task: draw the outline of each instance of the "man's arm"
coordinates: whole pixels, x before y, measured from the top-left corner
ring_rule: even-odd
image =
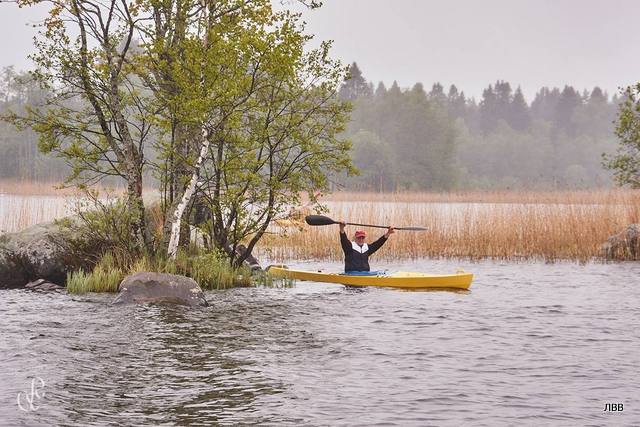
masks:
[[[369,246],[368,254],[371,255],[375,252],[381,247],[382,247],[389,237],[389,236],[395,232],[394,228],[390,226],[385,234],[382,236],[377,240],[371,244]]]
[[[345,225],[347,225],[343,222],[339,222],[340,228],[340,239],[342,248],[345,254],[347,254],[352,250],[352,246],[350,241],[349,240],[346,235],[345,229]]]

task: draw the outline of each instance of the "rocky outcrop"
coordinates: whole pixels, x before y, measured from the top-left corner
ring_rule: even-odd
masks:
[[[29,280],[23,268],[22,263],[17,254],[17,249],[13,241],[6,235],[2,235],[0,238],[0,289],[5,288],[23,287]]]
[[[90,259],[92,255],[100,253],[101,247],[79,232],[74,217],[64,219],[65,223],[55,222],[39,224],[15,233],[0,234],[0,289],[7,288],[23,288],[27,283],[42,279],[57,285],[64,285],[68,272],[80,269],[88,269],[91,265]],[[258,262],[253,256],[249,256],[245,262],[253,272],[262,270]],[[246,248],[240,244],[235,252],[239,255],[245,254]]]
[[[602,247],[603,254],[606,259],[617,259],[636,260],[640,259],[640,224],[630,224],[626,229],[619,233],[608,238],[606,243]]]
[[[54,284],[63,285],[71,265],[78,266],[69,262],[69,248],[64,244],[70,237],[62,226],[54,222],[33,226],[17,233],[4,234],[0,236],[0,288],[11,288],[24,287],[28,282],[40,279],[44,279]]]
[[[26,289],[37,291],[55,291],[64,290],[64,287],[50,282],[44,279],[39,279],[34,281],[30,282],[25,286],[25,290]]]
[[[119,293],[111,304],[144,304],[148,303],[165,304],[175,304],[193,307],[204,306],[208,305],[201,288],[193,279],[183,276],[163,273],[143,272],[126,277],[119,286]]]

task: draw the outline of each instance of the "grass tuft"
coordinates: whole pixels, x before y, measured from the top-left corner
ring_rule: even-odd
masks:
[[[117,292],[119,285],[125,276],[123,270],[115,265],[115,259],[112,254],[106,253],[90,273],[86,273],[83,271],[72,272],[67,275],[67,290],[69,293],[80,294],[88,292]]]
[[[110,253],[105,254],[91,272],[78,271],[67,274],[67,289],[69,293],[80,294],[88,292],[117,292],[119,284],[126,276],[140,272],[157,272],[182,275],[193,278],[203,289],[217,290],[235,287],[252,285],[252,272],[247,268],[233,269],[224,255],[213,253],[188,253],[181,250],[178,254],[176,260],[170,260],[163,256],[152,257],[145,255],[131,261],[120,261]]]

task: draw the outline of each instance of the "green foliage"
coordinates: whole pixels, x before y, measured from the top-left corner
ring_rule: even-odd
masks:
[[[391,148],[389,144],[374,133],[362,130],[352,136],[351,140],[353,144],[353,160],[354,164],[361,172],[360,176],[352,178],[353,186],[357,189],[365,190],[374,189],[381,191],[391,191],[394,189],[393,185],[396,179],[394,175],[394,166],[396,162],[395,152]]]
[[[205,253],[189,256],[183,253],[176,258],[175,263],[177,272],[188,276],[194,279],[204,289],[225,289],[240,286],[250,286],[252,283],[252,277],[251,272],[247,267],[234,268],[230,265],[229,260],[226,256],[219,253]]]
[[[363,189],[363,184],[368,185],[370,189],[446,190],[455,187],[460,172],[456,159],[456,149],[458,141],[455,119],[448,115],[447,106],[442,103],[443,94],[440,86],[435,88],[435,92],[427,96],[422,86],[418,84],[408,91],[402,92],[395,82],[388,91],[377,91],[375,97],[358,99],[354,104],[354,110],[347,134],[354,142],[354,162],[361,171],[361,176],[347,181],[348,186]]]
[[[199,226],[206,230],[208,247],[223,249],[236,265],[241,262],[234,249],[242,241],[248,240],[248,254],[262,236],[271,221],[297,204],[304,192],[315,193],[329,189],[327,174],[353,170],[348,153],[350,145],[341,134],[348,119],[349,106],[337,98],[336,93],[346,71],[340,63],[329,58],[329,43],[322,43],[318,49],[304,50],[309,37],[305,35],[300,16],[289,12],[272,12],[270,2],[260,1],[238,18],[243,24],[229,27],[225,21],[208,28],[214,34],[224,33],[228,36],[207,38],[205,42],[196,34],[185,37],[183,55],[174,59],[170,72],[171,78],[162,82],[178,88],[167,100],[167,115],[163,122],[166,139],[161,148],[163,160],[185,164],[189,180],[195,172],[199,181],[197,206],[209,214],[209,220]],[[178,191],[170,192],[164,206],[176,206],[175,194],[182,194],[187,179],[163,173],[164,187],[179,187]],[[198,138],[175,139],[175,117],[183,117],[196,126]],[[210,144],[200,170],[194,170],[195,157],[206,144]],[[158,39],[156,45],[158,56],[166,50]],[[192,153],[190,158],[176,158],[176,153]]]
[[[219,252],[207,252],[192,248],[188,250],[179,250],[175,259],[169,259],[163,254],[159,254],[154,257],[144,256],[133,261],[128,269],[128,274],[133,274],[139,272],[154,271],[163,273],[183,275],[192,278],[204,289],[224,289],[241,286],[250,286],[252,282],[251,272],[247,267],[236,268],[232,267],[227,256]]]
[[[128,224],[134,237],[125,243],[117,231],[118,247],[152,252],[159,248],[140,238],[145,223],[141,193],[143,172],[150,172],[160,179],[165,235],[169,230],[172,214],[194,172],[199,183],[196,201],[188,205],[210,212],[205,224],[210,248],[220,248],[235,258],[234,246],[248,240],[249,253],[271,221],[299,202],[301,195],[330,189],[330,177],[356,189],[413,190],[447,190],[467,188],[594,186],[606,184],[609,176],[599,168],[600,156],[614,138],[610,124],[617,104],[598,88],[583,94],[571,87],[541,89],[529,107],[520,89],[503,80],[489,86],[478,103],[452,85],[448,91],[437,81],[427,94],[421,83],[408,90],[379,84],[375,94],[355,62],[348,69],[329,57],[330,43],[323,43],[315,50],[306,47],[310,39],[299,14],[274,10],[270,0],[226,0],[210,3],[145,0],[112,4],[116,13],[99,16],[108,10],[83,1],[52,3],[35,45],[33,80],[19,89],[11,69],[0,80],[0,93],[14,125],[38,132],[41,151],[57,156],[70,167],[69,180],[84,186],[111,177],[127,183]],[[636,89],[630,88],[617,124],[623,148],[616,157],[604,158],[619,183],[637,186],[637,149],[633,149]],[[34,140],[22,143],[23,134],[7,135],[0,128],[0,176],[36,176],[25,172],[37,160]],[[194,166],[205,141],[210,143],[200,171]],[[362,172],[357,178],[349,158],[350,138],[354,142],[352,157]],[[19,0],[21,6],[32,6],[40,1]],[[45,168],[60,174],[61,167]],[[350,103],[355,107],[349,123]],[[317,2],[303,2],[315,9]]]
[[[329,56],[330,43],[322,43],[313,50],[305,46],[312,36],[305,33],[301,14],[274,10],[270,0],[199,2],[168,1],[108,2],[102,8],[84,0],[52,4],[36,39],[33,60],[37,68],[31,74],[46,94],[46,100],[10,117],[15,126],[33,129],[39,136],[39,150],[60,157],[71,169],[67,181],[83,188],[112,176],[126,183],[126,201],[102,210],[100,218],[85,217],[85,223],[95,225],[98,242],[118,257],[128,254],[135,258],[158,249],[145,231],[145,207],[142,199],[143,175],[150,170],[161,182],[164,225],[162,243],[168,242],[172,223],[178,224],[183,207],[194,206],[190,182],[199,182],[200,203],[212,213],[209,247],[222,249],[239,265],[235,249],[239,242],[248,239],[248,255],[271,221],[298,202],[302,193],[328,190],[327,173],[353,172],[348,152],[350,145],[341,134],[348,120],[349,105],[337,98],[338,89],[347,69]],[[33,0],[18,0],[19,6],[34,6]],[[320,6],[318,2],[305,2],[310,9]]]
[[[628,185],[632,188],[636,189],[640,188],[640,83],[625,88],[623,94],[624,98],[621,104],[617,120],[615,133],[619,139],[619,144],[616,154],[611,156],[604,156],[604,166],[614,172],[614,177],[617,184],[622,186]]]
[[[63,180],[68,170],[62,161],[45,155],[38,151],[38,136],[30,128],[17,129],[10,122],[16,113],[23,113],[31,106],[40,104],[45,94],[38,85],[27,73],[14,71],[12,67],[6,67],[0,71],[0,179],[40,180],[45,181],[59,181]]]

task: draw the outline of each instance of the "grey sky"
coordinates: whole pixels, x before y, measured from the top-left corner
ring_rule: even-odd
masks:
[[[568,83],[580,90],[598,85],[612,94],[618,87],[640,81],[640,31],[637,24],[640,8],[639,0],[351,0],[325,0],[322,9],[304,13],[309,32],[316,34],[318,40],[334,39],[333,55],[347,62],[357,61],[367,79],[376,83],[382,79],[388,86],[395,79],[404,88],[420,81],[428,88],[437,80],[447,86],[453,83],[468,94],[479,98],[483,88],[499,79],[506,80],[515,86],[521,85],[528,101],[541,86],[563,86]],[[13,4],[0,4],[0,66],[15,64],[18,69],[29,66],[25,56],[32,48],[32,29],[25,25],[40,18],[43,11],[18,10]]]

